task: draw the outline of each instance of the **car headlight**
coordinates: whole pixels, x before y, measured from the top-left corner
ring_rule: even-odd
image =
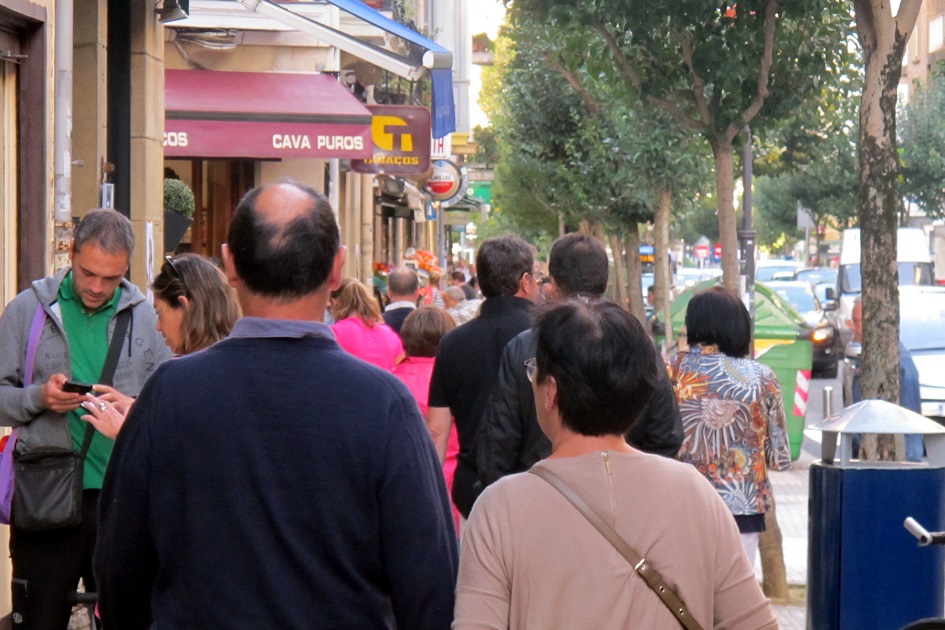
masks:
[[[813,331],[811,335],[812,341],[816,343],[822,343],[832,339],[834,335],[833,328],[830,326],[820,326]]]

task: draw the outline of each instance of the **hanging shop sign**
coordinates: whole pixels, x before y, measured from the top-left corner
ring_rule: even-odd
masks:
[[[465,168],[461,168],[451,161],[445,160],[434,160],[432,164],[432,173],[426,183],[425,188],[432,196],[434,201],[440,202],[442,206],[447,207],[452,206],[461,199],[467,186],[467,174]]]
[[[372,112],[371,135],[374,147],[370,158],[350,160],[352,170],[359,173],[397,175],[416,175],[426,173],[430,168],[431,136],[431,114],[427,108],[415,106],[368,105],[368,109]]]

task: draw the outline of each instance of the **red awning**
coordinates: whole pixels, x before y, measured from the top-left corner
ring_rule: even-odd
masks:
[[[330,75],[204,71],[196,70],[165,70],[165,129],[163,145],[165,157],[240,158],[368,158],[372,156],[371,112]]]

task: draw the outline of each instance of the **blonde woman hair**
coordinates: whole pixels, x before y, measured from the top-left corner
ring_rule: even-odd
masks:
[[[175,257],[167,257],[165,263],[151,285],[155,297],[167,303],[171,309],[186,309],[181,324],[181,354],[186,355],[207,347],[229,335],[235,322],[241,315],[240,307],[222,271],[208,259],[196,254],[186,253]],[[182,297],[189,301],[185,308]]]
[[[358,316],[366,326],[371,327],[382,321],[380,306],[377,301],[363,284],[357,281],[352,281],[343,285],[338,295],[332,297],[332,317],[337,322],[352,316]]]

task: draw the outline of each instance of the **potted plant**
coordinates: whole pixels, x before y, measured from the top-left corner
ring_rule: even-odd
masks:
[[[185,183],[179,179],[165,178],[164,183],[164,248],[167,252],[175,250],[181,241],[192,222],[195,205],[195,199],[193,193]]]

